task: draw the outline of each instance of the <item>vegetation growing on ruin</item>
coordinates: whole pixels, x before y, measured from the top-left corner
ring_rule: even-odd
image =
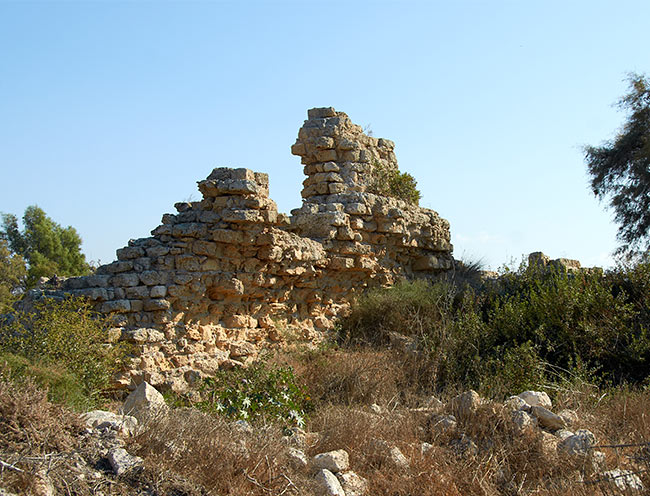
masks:
[[[401,172],[396,168],[390,168],[378,161],[374,161],[372,172],[373,176],[368,188],[369,192],[380,195],[395,198],[416,206],[418,205],[421,198],[421,194],[417,187],[417,180],[410,174],[405,172]]]

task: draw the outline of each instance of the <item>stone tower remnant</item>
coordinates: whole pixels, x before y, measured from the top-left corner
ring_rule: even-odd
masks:
[[[162,224],[154,229],[150,238],[136,239],[117,251],[117,260],[98,268],[95,275],[66,279],[62,291],[90,299],[100,312],[114,314],[115,328],[111,330],[112,337],[133,342],[139,353],[116,383],[132,388],[144,380],[156,386],[180,391],[207,374],[253,360],[260,349],[281,343],[287,330],[305,340],[317,340],[327,331],[355,295],[367,288],[389,285],[402,278],[431,278],[454,267],[448,222],[434,211],[368,192],[374,166],[397,170],[393,141],[368,136],[343,113],[330,108],[311,108],[291,152],[301,157],[305,175],[302,206],[288,216],[278,212],[275,202],[269,198],[268,175],[245,169],[218,168],[197,184],[203,200],[175,204],[176,213],[163,215]]]

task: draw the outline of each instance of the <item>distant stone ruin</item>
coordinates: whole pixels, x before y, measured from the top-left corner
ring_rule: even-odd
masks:
[[[62,290],[91,300],[100,312],[114,314],[115,326],[110,335],[135,343],[140,350],[130,369],[117,379],[119,385],[132,388],[144,380],[155,386],[181,391],[204,375],[254,359],[260,349],[282,343],[288,333],[310,342],[321,338],[356,295],[368,288],[389,285],[402,278],[431,278],[453,267],[449,223],[433,211],[368,192],[374,166],[397,169],[393,142],[364,135],[361,127],[352,123],[346,114],[330,108],[311,108],[291,152],[301,157],[305,175],[302,206],[289,215],[278,213],[275,202],[268,197],[268,175],[245,169],[218,168],[197,185],[204,199],[176,204],[177,214],[165,214],[149,238],[131,240],[127,247],[117,250],[117,261],[100,267],[94,275],[67,279]]]

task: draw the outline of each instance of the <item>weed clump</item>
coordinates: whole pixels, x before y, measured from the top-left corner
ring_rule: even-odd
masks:
[[[213,377],[206,378],[201,389],[202,396],[207,399],[196,404],[201,410],[235,419],[253,421],[260,419],[278,421],[287,425],[304,427],[305,415],[310,410],[310,399],[302,385],[297,382],[291,367],[271,367],[262,361],[245,368],[241,367],[225,371],[220,371]]]

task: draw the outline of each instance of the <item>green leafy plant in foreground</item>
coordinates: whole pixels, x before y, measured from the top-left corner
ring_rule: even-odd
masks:
[[[259,419],[273,420],[300,427],[304,426],[305,414],[310,410],[310,400],[302,386],[298,384],[290,367],[270,367],[261,361],[246,368],[241,367],[217,373],[214,377],[205,378],[201,393],[208,398],[196,405],[202,410],[236,419],[252,421]]]

